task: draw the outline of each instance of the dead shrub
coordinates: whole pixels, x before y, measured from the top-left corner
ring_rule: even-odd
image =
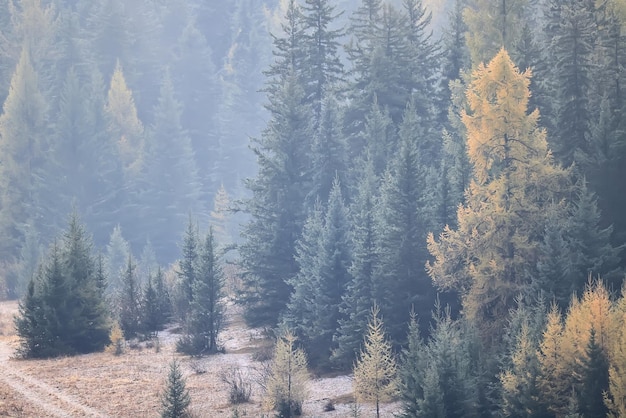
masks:
[[[240,368],[235,366],[223,370],[220,375],[220,380],[228,386],[228,390],[229,402],[232,404],[240,404],[249,402],[252,391],[252,387],[248,373],[244,373]]]

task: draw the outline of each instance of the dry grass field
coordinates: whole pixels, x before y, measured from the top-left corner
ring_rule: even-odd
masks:
[[[197,359],[180,356],[174,352],[176,335],[166,331],[159,334],[159,347],[144,344],[127,347],[123,355],[115,356],[107,352],[46,360],[22,360],[11,358],[17,343],[12,324],[17,308],[16,302],[0,302],[0,417],[55,417],[59,416],[138,417],[156,417],[160,408],[160,397],[172,358],[177,358],[182,366],[191,396],[193,417],[232,417],[236,408],[240,416],[253,417],[273,416],[261,407],[261,389],[258,383],[263,364],[253,360],[253,352],[266,349],[269,344],[260,330],[248,330],[231,306],[230,320],[220,338],[226,353]],[[350,376],[338,376],[311,380],[309,398],[304,406],[304,417],[353,417]],[[228,400],[228,387],[220,378],[221,374],[233,368],[241,370],[252,385],[252,400],[248,403],[232,406]],[[392,416],[397,405],[384,405],[383,416]],[[360,417],[372,416],[372,407],[362,406]],[[334,405],[335,411],[324,412],[324,408],[330,399]]]

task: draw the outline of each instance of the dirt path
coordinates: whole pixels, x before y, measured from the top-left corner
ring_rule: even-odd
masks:
[[[6,340],[0,338],[0,381],[5,383],[22,396],[29,402],[46,412],[48,417],[69,418],[78,416],[85,417],[105,417],[108,416],[88,406],[82,404],[76,399],[59,388],[51,386],[33,376],[27,374],[17,368],[14,363],[16,360],[11,359],[13,349]]]

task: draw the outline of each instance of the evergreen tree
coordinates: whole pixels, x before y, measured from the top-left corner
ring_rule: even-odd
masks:
[[[376,417],[380,418],[380,403],[394,399],[398,393],[397,368],[390,343],[386,340],[379,308],[375,304],[372,309],[364,344],[360,354],[354,366],[354,376],[353,385],[356,398],[360,402],[373,402],[376,407]]]
[[[19,302],[18,315],[15,319],[16,332],[20,338],[20,346],[18,349],[18,354],[23,357],[28,358],[32,357],[36,358],[47,357],[54,337],[51,335],[50,322],[50,318],[46,315],[41,293],[43,292],[42,285],[48,281],[52,281],[59,273],[60,268],[56,246],[52,253],[51,259],[46,266],[40,269],[37,275],[30,279],[24,298]]]
[[[137,282],[137,278],[135,272],[136,266],[130,254],[127,261],[127,266],[123,274],[122,279],[121,288],[117,298],[118,318],[119,324],[123,331],[125,339],[130,339],[136,336],[142,329],[142,318],[140,304],[140,289]]]
[[[191,403],[191,398],[186,387],[186,380],[183,376],[178,362],[175,360],[170,363],[166,389],[161,396],[161,418],[186,418],[190,417],[189,407]]]
[[[164,139],[178,144],[182,141],[179,158],[184,157],[177,163],[183,165],[181,169],[194,167],[188,172],[188,176],[195,176],[183,190],[195,187],[196,198],[201,198],[205,206],[210,203],[210,194],[218,187],[217,178],[217,156],[221,151],[218,147],[230,145],[221,142],[218,136],[217,115],[222,93],[220,89],[218,74],[213,55],[213,51],[205,36],[198,27],[197,20],[189,18],[176,42],[171,70],[172,77],[171,86],[166,86],[170,82],[165,79],[162,88],[158,111],[166,111],[163,116],[168,117],[160,123],[167,122],[175,135]],[[174,90],[180,103],[175,103],[176,109],[172,108]],[[155,125],[154,132],[158,137],[162,137],[159,127]]]
[[[434,228],[432,202],[432,193],[427,190],[429,183],[417,146],[422,137],[414,106],[410,104],[406,108],[404,119],[400,129],[400,140],[399,149],[391,161],[382,181],[380,204],[378,208],[376,226],[378,263],[375,272],[375,280],[380,282],[383,293],[379,302],[381,310],[388,319],[390,336],[394,344],[402,341],[405,336],[408,313],[413,305],[419,317],[427,317],[434,303],[434,289],[430,280],[423,267],[426,261],[427,253],[425,242],[427,231]]]
[[[339,54],[339,40],[343,35],[343,29],[332,29],[333,25],[343,12],[336,13],[335,8],[329,0],[305,0],[301,13],[305,32],[305,56],[303,66],[303,80],[305,84],[305,100],[311,104],[315,117],[315,127],[319,126],[323,118],[324,103],[330,92],[336,90],[343,77],[343,67]]]
[[[609,389],[609,367],[608,360],[605,353],[596,340],[596,333],[592,326],[589,339],[584,356],[580,365],[581,385],[578,403],[580,410],[580,414],[585,417],[594,418],[606,417],[608,410],[603,401],[603,394]]]
[[[186,334],[177,342],[177,350],[187,354],[198,355],[213,353],[218,350],[217,338],[222,326],[225,307],[223,300],[223,275],[216,251],[216,245],[212,230],[210,228],[198,255],[198,261],[194,280],[192,284],[192,297],[186,325]]]
[[[162,319],[164,325],[166,323],[172,318],[172,304],[169,291],[164,280],[164,276],[162,271],[159,266],[156,273],[154,277],[154,287],[158,304],[158,311]]]
[[[288,283],[293,286],[293,291],[281,319],[281,326],[290,330],[304,339],[304,335],[309,334],[315,316],[314,297],[316,293],[315,286],[317,282],[315,278],[319,276],[319,262],[321,251],[321,239],[324,228],[324,209],[318,200],[310,213],[303,227],[302,235],[296,243],[295,258],[299,268],[298,274]]]
[[[109,342],[109,313],[104,298],[104,294],[101,280],[93,253],[93,244],[84,226],[80,221],[77,214],[73,213],[70,217],[68,227],[63,237],[63,244],[61,252],[63,270],[69,287],[69,293],[66,297],[65,307],[71,316],[64,325],[66,329],[67,344],[79,353],[87,353],[102,350]]]
[[[316,258],[316,270],[312,274],[313,284],[313,315],[311,328],[305,330],[308,342],[307,347],[311,353],[312,361],[326,363],[330,357],[332,350],[335,346],[331,340],[339,324],[341,298],[350,279],[349,269],[352,258],[350,244],[348,212],[344,204],[340,182],[336,179],[332,187],[324,220],[324,225],[321,232],[319,252]],[[307,271],[301,270],[306,275]]]
[[[371,307],[376,299],[382,299],[381,284],[374,281],[374,273],[377,263],[375,218],[375,208],[377,203],[378,181],[374,173],[374,168],[371,160],[367,159],[357,186],[356,196],[350,208],[352,231],[352,262],[349,268],[351,279],[347,284],[340,306],[340,316],[338,330],[333,338],[337,346],[333,353],[332,358],[335,364],[342,368],[351,367],[359,352],[367,326]]]
[[[156,292],[152,283],[152,278],[149,278],[143,291],[141,302],[141,323],[143,330],[148,333],[155,333],[162,329],[164,324],[163,316],[161,315],[158,297]]]
[[[430,339],[426,345],[419,337],[419,329],[414,316],[409,325],[409,344],[403,352],[403,361],[400,367],[401,386],[400,393],[403,404],[402,417],[457,417],[472,416],[476,415],[477,393],[476,386],[477,382],[468,344],[459,323],[451,320],[449,307],[443,313],[437,305],[433,315],[433,324],[430,331]]]
[[[306,201],[309,207],[318,199],[323,202],[328,201],[330,192],[335,178],[339,179],[340,183],[344,185],[344,191],[348,178],[348,153],[347,144],[341,130],[342,124],[339,107],[335,97],[328,95],[323,101],[319,123],[312,146],[312,167],[311,171],[312,179],[312,187]]]
[[[566,166],[576,162],[579,170],[585,172],[589,164],[591,156],[590,148],[591,110],[590,92],[593,75],[593,53],[595,46],[595,2],[583,1],[570,3],[559,1],[551,8],[547,23],[547,34],[550,38],[549,51],[552,67],[550,74],[558,74],[558,77],[552,77],[550,81],[556,97],[555,122],[556,131],[551,144],[557,158]]]
[[[188,315],[193,297],[193,285],[197,278],[197,265],[199,257],[200,247],[197,227],[190,216],[188,221],[183,240],[182,247],[182,256],[178,263],[178,268],[177,272],[178,278],[178,291],[176,297],[176,310],[179,317],[184,320]]]
[[[122,288],[122,278],[127,267],[128,259],[131,253],[129,244],[123,236],[121,228],[118,223],[111,233],[109,241],[106,248],[105,259],[106,276],[108,279],[107,288],[107,292],[109,295],[113,295],[119,292]]]
[[[476,68],[479,64],[491,61],[502,47],[515,56],[517,47],[519,43],[526,18],[530,13],[529,8],[530,0],[511,0],[507,1],[487,0],[473,0],[472,5],[464,10],[464,19],[468,28],[467,43],[471,56],[473,68]]]
[[[259,172],[257,177],[246,182],[252,196],[244,202],[244,210],[252,216],[242,233],[245,242],[240,246],[241,260],[247,289],[243,297],[247,304],[246,318],[252,324],[276,324],[292,290],[287,282],[297,274],[298,268],[294,258],[296,240],[300,235],[305,219],[304,202],[310,188],[307,168],[311,134],[309,108],[302,105],[303,92],[294,76],[290,76],[277,92],[271,95],[269,109],[272,115],[267,127],[253,149],[259,162]]]
[[[36,276],[32,280],[24,300],[20,306],[20,314],[16,319],[18,334],[22,340],[21,354],[27,357],[49,357],[99,351],[109,343],[109,318],[104,299],[103,288],[93,256],[91,242],[77,216],[73,214],[63,238],[63,245],[60,247],[55,244],[41,265]]]
[[[427,367],[426,360],[427,362],[426,346],[420,335],[420,331],[417,316],[412,311],[409,323],[407,343],[406,347],[401,351],[401,359],[399,368],[400,390],[400,398],[402,402],[402,417],[407,418],[419,417],[422,409],[422,401],[424,398],[424,388],[425,382],[424,377],[424,372]]]
[[[196,213],[199,209],[200,185],[191,143],[181,124],[181,105],[175,98],[173,86],[167,72],[162,83],[158,102],[154,110],[154,122],[149,129],[144,165],[145,169],[142,183],[145,182],[144,192],[135,197],[142,210],[142,216],[134,223],[135,236],[150,239],[153,243],[158,261],[170,263],[177,251],[178,234],[183,230],[186,213]]]

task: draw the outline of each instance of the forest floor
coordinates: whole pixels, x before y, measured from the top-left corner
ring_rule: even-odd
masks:
[[[170,363],[175,357],[181,364],[192,400],[193,416],[199,418],[232,417],[236,409],[240,417],[264,417],[273,415],[263,409],[261,401],[262,391],[260,384],[264,363],[254,360],[269,351],[271,344],[261,329],[250,329],[246,327],[236,307],[228,305],[226,326],[219,337],[226,353],[199,358],[189,358],[175,353],[175,343],[178,335],[171,329],[159,333],[158,344],[135,344],[127,346],[123,355],[117,356],[107,352],[45,360],[21,360],[14,357],[18,342],[13,329],[13,317],[17,311],[17,302],[0,302],[0,417],[156,417],[160,408],[160,395],[165,385]],[[304,405],[303,417],[355,417],[351,376],[324,376],[311,379],[309,384],[308,399]],[[238,369],[253,388],[250,402],[234,406],[228,402],[228,386],[220,377],[234,369]],[[398,412],[398,403],[381,405],[381,417],[391,417]],[[373,405],[359,405],[359,417],[375,417]],[[325,408],[331,402],[335,410],[326,412]]]

